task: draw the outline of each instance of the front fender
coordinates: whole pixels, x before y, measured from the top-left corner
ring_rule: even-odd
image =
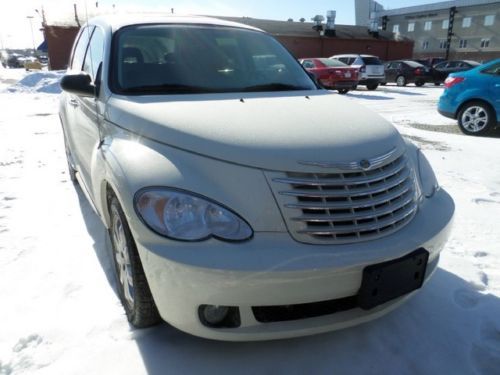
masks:
[[[132,134],[113,125],[107,125],[114,127],[112,137],[106,137],[96,162],[104,164],[105,168],[96,168],[102,172],[96,172],[93,177],[96,188],[95,196],[99,198],[98,208],[101,212],[105,222],[109,227],[109,216],[107,212],[107,200],[106,196],[107,186],[111,187],[119,200],[126,215],[133,234],[138,237],[145,236],[149,237],[151,233],[138,218],[134,206],[134,196],[140,189],[153,186],[178,188],[205,196],[230,208],[246,220],[252,227],[254,231],[277,232],[286,232],[287,230],[278,207],[262,170],[225,162],[178,149]]]

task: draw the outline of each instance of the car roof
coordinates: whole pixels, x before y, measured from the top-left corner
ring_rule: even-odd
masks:
[[[183,16],[179,15],[138,14],[125,14],[121,15],[110,15],[100,16],[93,18],[88,21],[88,24],[94,25],[98,25],[111,28],[113,33],[123,27],[135,25],[162,24],[181,24],[202,25],[219,26],[232,27],[258,31],[264,32],[263,30],[247,25],[235,22],[223,20],[211,17],[187,15]]]

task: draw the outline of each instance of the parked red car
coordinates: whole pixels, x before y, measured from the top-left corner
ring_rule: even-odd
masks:
[[[325,88],[337,90],[340,94],[344,94],[351,90],[356,89],[358,82],[358,69],[350,66],[338,60],[329,58],[304,58],[299,60],[299,61],[307,71],[315,75],[321,85],[323,85]]]

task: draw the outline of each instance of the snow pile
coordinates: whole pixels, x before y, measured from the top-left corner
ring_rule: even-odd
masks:
[[[65,71],[43,71],[39,72],[33,73],[27,75],[18,82],[7,89],[7,92],[14,93],[41,93],[58,94],[62,91],[59,83]]]

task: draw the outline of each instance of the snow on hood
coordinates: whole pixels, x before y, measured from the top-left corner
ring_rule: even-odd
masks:
[[[301,171],[308,167],[301,166],[298,161],[325,161],[348,162],[381,155],[395,148],[404,148],[403,141],[396,129],[387,121],[368,109],[338,95],[322,91],[314,92],[309,91],[295,92],[286,93],[216,94],[122,97],[113,95],[108,103],[106,116],[108,120],[139,135],[189,151],[218,159],[249,166],[274,170]]]

